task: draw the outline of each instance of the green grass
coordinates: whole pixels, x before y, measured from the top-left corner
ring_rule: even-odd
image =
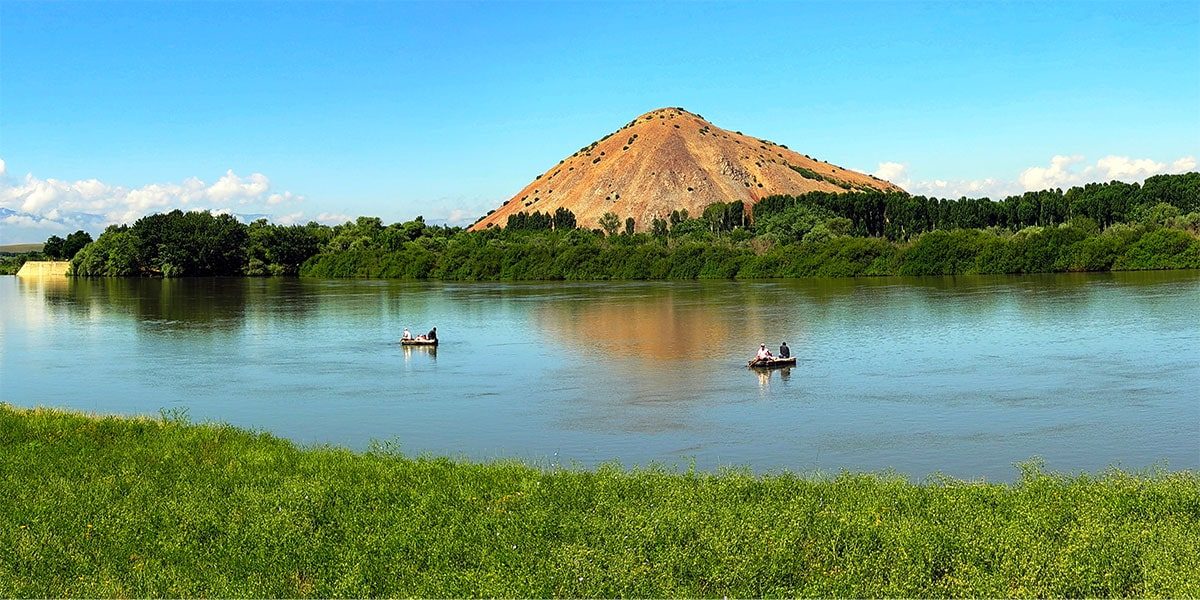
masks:
[[[98,418],[52,410],[0,407],[0,596],[535,596],[1037,596],[1199,596],[1200,592],[1200,477],[1191,472],[1133,474],[1116,470],[1097,475],[1059,476],[1028,466],[1012,485],[944,480],[915,484],[897,476],[853,474],[822,478],[728,472],[709,474],[652,469],[546,470],[509,462],[478,464],[438,458],[408,458],[380,449],[362,454],[330,447],[300,448],[279,438],[220,425],[192,425],[181,419]]]

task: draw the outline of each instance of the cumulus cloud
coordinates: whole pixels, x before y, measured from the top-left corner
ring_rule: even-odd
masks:
[[[273,220],[278,223],[284,225],[292,225],[299,224],[303,222],[304,213],[302,211],[287,214],[277,217]]]
[[[1031,167],[1026,169],[1019,175],[1018,180],[1026,191],[1038,190],[1063,187],[1068,187],[1077,179],[1076,174],[1072,171],[1072,167],[1085,159],[1080,155],[1065,156],[1061,155],[1052,156],[1049,167]]]
[[[1117,180],[1132,183],[1139,183],[1154,175],[1183,173],[1196,170],[1197,157],[1185,156],[1170,162],[1162,162],[1147,158],[1133,158],[1113,155],[1102,157],[1090,165],[1082,155],[1056,155],[1051,158],[1048,165],[1031,166],[1020,171],[1014,179],[992,178],[969,180],[917,179],[912,176],[906,163],[883,161],[873,173],[877,177],[893,182],[912,194],[950,198],[966,197],[984,197],[999,198],[1024,192],[1055,188],[1066,188],[1091,183]]]
[[[0,158],[0,209],[21,215],[9,214],[0,221],[4,225],[50,229],[101,228],[108,224],[129,223],[148,214],[176,209],[191,210],[207,210],[214,213],[242,214],[248,212],[269,212],[267,208],[279,208],[302,201],[303,197],[288,191],[272,192],[269,178],[260,172],[241,177],[231,169],[210,184],[197,177],[191,177],[177,183],[153,183],[135,188],[109,184],[94,178],[75,181],[48,178],[44,179],[28,174],[16,181],[8,179],[6,163]]]
[[[235,199],[243,200],[249,198],[257,198],[263,195],[270,187],[267,177],[259,173],[254,173],[244,179],[239,177],[231,169],[215,183],[204,191],[207,197],[218,202],[223,202]]]
[[[881,162],[873,175],[877,177],[900,185],[898,181],[908,180],[907,165],[896,162]]]
[[[877,177],[891,182],[915,195],[957,198],[963,196],[979,197],[986,196],[991,197],[1002,196],[1012,192],[1014,187],[1011,183],[993,178],[987,178],[975,180],[947,180],[943,179],[921,180],[914,180],[909,172],[907,164],[896,162],[882,162],[872,174]]]
[[[267,205],[275,205],[300,199],[299,197],[294,195],[290,192],[284,192],[282,193],[278,193],[270,194],[267,198]]]
[[[354,219],[348,215],[337,213],[332,213],[322,212],[316,216],[314,220],[321,224],[334,225],[343,224]]]
[[[1100,158],[1093,164],[1080,166],[1084,161],[1084,157],[1077,155],[1072,156],[1055,156],[1048,167],[1032,167],[1023,171],[1018,179],[1025,191],[1031,191],[1050,188],[1062,188],[1096,182],[1121,181],[1131,183],[1144,181],[1148,177],[1161,174],[1171,174],[1187,172],[1195,169],[1197,162],[1195,157],[1185,156],[1168,163],[1160,162],[1153,159],[1111,155]]]

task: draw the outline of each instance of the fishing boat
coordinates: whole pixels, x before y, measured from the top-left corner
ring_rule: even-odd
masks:
[[[438,340],[434,339],[410,338],[412,339],[401,339],[401,344],[405,346],[429,346],[436,347],[438,344]]]
[[[748,361],[748,367],[758,369],[767,369],[783,367],[790,367],[796,365],[796,357],[782,358],[776,357],[759,359],[757,358]]]

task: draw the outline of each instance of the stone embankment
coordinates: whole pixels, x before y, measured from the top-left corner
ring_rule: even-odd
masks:
[[[70,264],[70,261],[26,261],[16,275],[19,277],[28,277],[32,278],[43,277],[63,277],[67,276]]]

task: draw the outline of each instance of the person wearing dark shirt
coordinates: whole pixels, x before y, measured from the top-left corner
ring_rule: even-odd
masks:
[[[790,349],[784,341],[780,347],[779,354],[779,358],[790,358]]]
[[[433,341],[437,341],[436,327],[433,327],[426,337],[429,340]]]

